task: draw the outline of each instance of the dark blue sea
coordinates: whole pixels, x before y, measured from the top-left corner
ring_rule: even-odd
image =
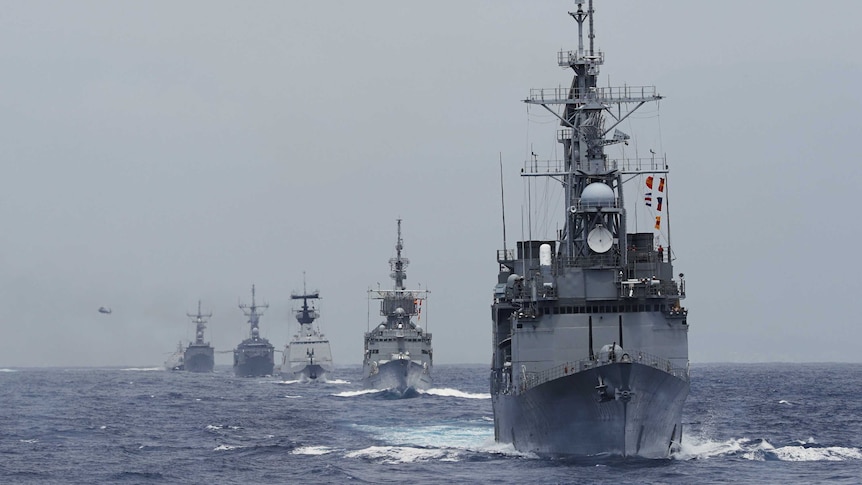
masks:
[[[681,451],[668,460],[547,459],[515,451],[511,446],[494,443],[487,366],[435,366],[436,387],[411,399],[393,399],[384,393],[362,391],[358,383],[359,367],[338,368],[331,383],[306,384],[274,378],[236,379],[226,367],[207,375],[134,368],[4,369],[0,372],[0,483],[132,483],[136,484],[381,483],[609,483],[862,483],[862,364],[710,364],[692,366],[692,386],[684,417],[685,434]]]

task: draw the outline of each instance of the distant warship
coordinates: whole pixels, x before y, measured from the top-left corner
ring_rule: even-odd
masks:
[[[255,288],[252,284],[252,305],[239,304],[239,308],[249,317],[250,336],[239,344],[234,351],[234,362],[233,366],[235,375],[239,377],[255,377],[272,375],[274,367],[274,348],[267,339],[260,336],[259,331],[259,318],[262,314],[261,310],[268,308],[268,304],[257,306],[255,299]]]
[[[182,342],[179,342],[176,351],[170,355],[170,357],[165,361],[164,366],[166,370],[171,371],[180,371],[184,370],[184,353],[183,349]]]
[[[624,142],[630,137],[615,128],[643,104],[661,99],[653,86],[598,87],[598,74],[605,55],[593,48],[593,0],[585,13],[582,0],[577,0],[578,11],[569,13],[578,23],[579,50],[559,53],[558,65],[575,71],[571,87],[533,90],[524,102],[544,108],[562,122],[556,138],[562,145],[563,160],[539,160],[535,153],[520,171],[524,177],[546,177],[561,183],[563,198],[560,208],[563,226],[552,239],[518,241],[515,252],[505,248],[497,253],[499,272],[493,300],[491,392],[496,441],[514,444],[515,449],[547,455],[667,457],[679,445],[682,435],[682,408],[689,391],[688,311],[680,305],[685,296],[684,275],[674,278],[667,215],[667,162],[663,156],[609,159],[604,147]],[[628,233],[623,184],[628,182],[637,202],[645,202],[650,231]],[[589,46],[584,47],[584,29],[587,19]]]
[[[203,373],[212,372],[214,368],[214,349],[209,343],[204,341],[204,331],[206,327],[207,320],[212,314],[202,314],[201,309],[201,303],[199,300],[197,314],[187,314],[188,317],[192,318],[192,322],[196,324],[196,334],[195,341],[189,344],[184,353],[184,359],[185,370],[190,372]]]
[[[401,236],[401,220],[398,219],[398,234],[395,258],[390,259],[391,277],[395,282],[393,290],[369,290],[369,300],[380,300],[380,314],[385,317],[385,321],[366,333],[364,338],[363,383],[366,388],[387,390],[401,396],[407,396],[430,387],[432,383],[431,372],[433,358],[430,333],[425,332],[419,324],[411,321],[411,317],[421,318],[422,305],[427,296],[427,290],[407,290],[404,284],[406,277],[406,270],[409,260],[401,255],[403,244]]]
[[[296,311],[295,316],[301,328],[285,348],[281,370],[281,375],[295,377],[305,381],[319,379],[324,381],[333,368],[332,358],[329,340],[312,324],[320,316],[313,305],[309,306],[308,301],[320,298],[318,290],[311,293],[306,292],[304,279],[302,294],[291,294],[292,300],[303,300],[302,307]]]

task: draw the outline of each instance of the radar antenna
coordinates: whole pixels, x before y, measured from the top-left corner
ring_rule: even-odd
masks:
[[[398,218],[397,221],[397,234],[396,257],[389,260],[392,272],[390,276],[395,282],[395,290],[405,290],[404,282],[407,278],[406,272],[406,268],[409,264],[409,259],[401,256],[401,252],[403,248],[403,241],[401,235],[401,225],[402,219]]]
[[[192,318],[192,322],[196,324],[196,333],[195,344],[204,344],[203,336],[203,332],[206,327],[207,322],[206,318],[212,317],[212,313],[203,314],[201,308],[201,302],[199,299],[197,314],[193,314],[187,313],[188,317]]]
[[[307,300],[313,300],[320,299],[319,292],[317,289],[310,293],[306,290],[306,282],[305,273],[303,270],[303,290],[302,294],[291,293],[291,299],[296,300],[303,300],[303,304],[300,310],[297,310],[295,316],[298,322],[303,326],[312,324],[315,319],[319,317],[319,313],[315,309],[313,303],[310,307]]]
[[[257,337],[259,326],[259,317],[263,315],[262,309],[266,309],[270,306],[266,303],[259,305],[256,304],[255,295],[255,286],[253,283],[252,288],[252,302],[250,306],[239,302],[239,308],[243,311],[244,315],[249,317],[248,323],[250,324],[250,329],[252,338]]]

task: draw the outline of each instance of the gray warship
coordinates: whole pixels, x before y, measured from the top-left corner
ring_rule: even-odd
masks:
[[[196,325],[195,340],[186,347],[184,354],[184,370],[197,373],[204,373],[213,372],[214,366],[214,349],[209,342],[204,342],[204,331],[206,327],[207,320],[212,314],[203,314],[201,310],[201,303],[199,300],[197,314],[187,314]]]
[[[259,319],[262,314],[262,310],[268,308],[268,304],[257,305],[255,298],[255,288],[252,284],[252,305],[239,304],[239,308],[249,317],[248,322],[250,326],[249,338],[243,340],[234,351],[234,359],[233,368],[236,377],[256,377],[273,375],[274,366],[274,346],[266,339],[260,336]]]
[[[307,292],[303,274],[303,294],[292,293],[291,300],[302,300],[303,304],[296,312],[295,316],[300,326],[299,330],[285,348],[281,370],[281,376],[298,378],[303,381],[326,380],[326,376],[332,372],[333,366],[330,344],[328,339],[317,328],[313,327],[313,322],[320,316],[313,304],[309,306],[309,300],[320,299],[319,291]]]
[[[165,369],[169,371],[181,371],[185,369],[184,362],[184,353],[181,340],[178,344],[177,348],[167,359],[164,364]]]
[[[686,295],[683,274],[674,279],[669,227],[661,225],[662,214],[667,216],[667,160],[663,157],[611,159],[604,148],[631,138],[615,128],[641,106],[661,99],[654,87],[599,87],[596,82],[605,54],[594,49],[593,5],[580,0],[571,15],[578,24],[578,51],[559,52],[558,65],[574,71],[574,78],[569,88],[532,90],[525,102],[546,109],[562,122],[556,138],[562,145],[563,160],[540,160],[534,152],[520,172],[529,187],[531,177],[547,177],[563,185],[562,226],[551,239],[517,241],[515,249],[507,249],[503,230],[504,249],[497,252],[499,272],[492,303],[493,352],[490,382],[496,441],[513,444],[516,449],[546,456],[601,456],[667,458],[679,444],[682,436],[682,408],[689,391],[688,312],[680,303]],[[649,232],[628,233],[623,183],[644,181],[649,190],[640,187],[651,210]],[[589,46],[584,46],[584,27],[588,28]],[[639,190],[629,183],[627,191]]]
[[[432,383],[431,372],[433,357],[431,342],[432,335],[424,330],[418,322],[421,317],[422,306],[427,298],[428,290],[409,290],[405,287],[406,271],[409,259],[402,257],[403,242],[401,236],[401,219],[397,219],[398,233],[395,258],[390,259],[391,277],[395,282],[392,290],[369,290],[369,301],[380,300],[380,315],[385,317],[384,321],[364,335],[363,384],[366,388],[386,390],[400,397],[408,397],[430,387]],[[413,316],[417,318],[417,322],[412,321]]]

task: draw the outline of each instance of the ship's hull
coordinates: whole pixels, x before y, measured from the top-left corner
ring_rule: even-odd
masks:
[[[284,358],[281,368],[281,375],[292,377],[305,381],[318,379],[325,380],[327,375],[331,372],[333,368],[331,351],[329,341],[318,337],[312,339],[302,340],[295,340],[289,343],[284,352]]]
[[[214,350],[211,346],[195,345],[191,345],[185,350],[184,361],[184,370],[196,373],[206,373],[213,372],[214,366]]]
[[[395,359],[375,366],[365,365],[364,388],[386,390],[398,396],[407,396],[415,394],[418,390],[425,390],[431,387],[432,383],[430,368],[408,359]]]
[[[273,375],[274,365],[274,349],[269,343],[263,344],[257,343],[255,344],[241,344],[234,352],[234,372],[236,377],[257,377]]]
[[[304,381],[312,381],[316,380],[325,381],[331,369],[322,366],[317,364],[313,364],[307,365],[301,367],[296,370],[292,370],[287,372],[282,371],[282,375],[295,378]]]
[[[689,382],[653,366],[637,363],[612,363],[564,376],[520,392],[491,394],[495,420],[495,433],[497,441],[511,443],[519,450],[545,455],[606,455],[628,457],[665,458],[680,441],[682,433],[681,417],[683,404],[689,391]]]

